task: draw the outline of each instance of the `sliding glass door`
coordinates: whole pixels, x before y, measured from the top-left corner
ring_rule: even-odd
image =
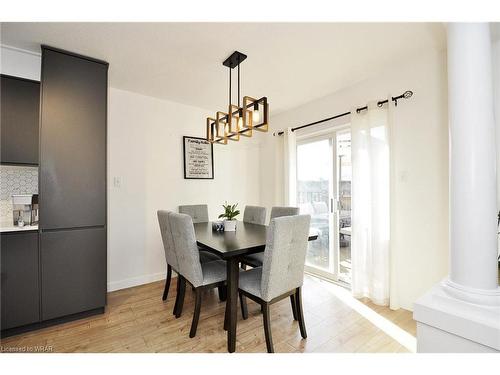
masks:
[[[345,128],[319,136],[300,138],[297,142],[297,202],[302,213],[311,215],[311,226],[319,235],[318,240],[310,242],[306,259],[306,271],[331,279],[350,283],[350,223],[351,189],[350,130]]]

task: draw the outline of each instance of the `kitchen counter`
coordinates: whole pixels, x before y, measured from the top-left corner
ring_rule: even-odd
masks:
[[[38,225],[34,225],[30,226],[31,225],[26,225],[22,227],[14,226],[12,222],[0,222],[0,233],[13,232],[31,231],[35,231],[38,230]]]

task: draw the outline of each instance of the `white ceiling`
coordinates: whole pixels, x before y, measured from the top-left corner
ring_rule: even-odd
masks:
[[[220,63],[236,49],[249,56],[241,66],[242,94],[255,97],[268,96],[273,113],[284,111],[336,91],[367,78],[388,67],[402,64],[430,50],[439,50],[445,48],[445,27],[437,23],[134,23],[2,23],[1,43],[27,50],[40,52],[40,44],[46,44],[108,61],[110,65],[110,86],[208,109],[212,111],[225,109],[228,98],[228,69]]]

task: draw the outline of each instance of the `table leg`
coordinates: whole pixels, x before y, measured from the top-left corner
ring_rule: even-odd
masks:
[[[239,276],[239,261],[235,259],[227,260],[227,297],[226,306],[228,321],[228,329],[227,333],[228,341],[228,352],[232,353],[235,351],[236,339],[237,313],[238,290]]]

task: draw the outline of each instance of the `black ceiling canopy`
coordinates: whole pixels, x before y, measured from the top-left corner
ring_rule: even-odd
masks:
[[[237,51],[234,51],[223,63],[223,65],[228,67],[232,69],[236,67],[247,58],[247,55]]]

